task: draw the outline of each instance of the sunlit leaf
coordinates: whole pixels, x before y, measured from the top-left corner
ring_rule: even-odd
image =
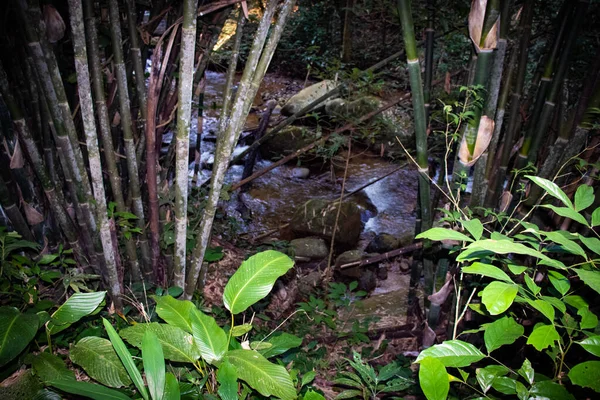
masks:
[[[518,285],[494,281],[485,287],[479,294],[482,298],[482,302],[486,307],[486,308],[491,315],[497,315],[502,313],[508,309],[512,304],[518,292]]]
[[[450,229],[437,227],[428,230],[417,235],[414,239],[427,239],[435,241],[449,240],[462,241],[473,242],[473,239],[459,232]]]
[[[588,361],[575,365],[569,372],[568,376],[572,383],[584,387],[589,387],[595,391],[600,393],[600,361]]]
[[[416,364],[426,357],[430,357],[440,360],[445,367],[465,367],[484,358],[486,354],[484,354],[471,344],[460,340],[449,340],[439,344],[435,345],[422,351],[421,352],[415,361]]]
[[[437,359],[432,357],[426,357],[420,360],[419,375],[419,383],[422,390],[428,400],[446,400],[449,390],[449,383],[448,374],[443,363]]]
[[[508,345],[513,343],[523,335],[524,331],[523,325],[518,324],[512,317],[503,317],[486,326],[484,336],[484,340],[488,354],[504,345]]]
[[[537,324],[528,338],[527,343],[532,345],[537,349],[535,350],[541,351],[555,344],[553,342],[559,341],[560,337],[554,326],[555,325],[551,325]]]

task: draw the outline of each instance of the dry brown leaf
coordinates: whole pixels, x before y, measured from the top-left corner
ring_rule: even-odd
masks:
[[[436,292],[427,297],[433,305],[441,305],[445,302],[452,290],[453,285],[452,284],[452,275],[448,273],[446,276],[446,280],[443,286]]]
[[[44,20],[46,27],[46,34],[47,38],[50,43],[55,43],[64,37],[66,27],[63,19],[56,9],[51,5],[45,5],[43,10],[43,14]]]
[[[249,13],[247,3],[246,1],[242,1],[241,4],[242,9],[245,17],[247,19],[249,19]]]
[[[508,208],[512,201],[513,195],[508,191],[504,191],[501,196],[500,200],[499,211],[501,212],[505,212]]]
[[[10,169],[19,169],[24,167],[24,159],[22,150],[18,140],[16,141],[14,150],[12,155],[10,159]]]
[[[487,3],[487,0],[473,0],[472,3],[468,19],[469,23],[469,35],[478,52],[484,49],[495,49],[497,46],[499,27],[499,17],[487,36],[482,47],[480,45],[481,38]]]
[[[425,322],[425,325],[422,332],[422,348],[428,348],[432,346],[435,342],[436,336],[435,332],[430,328],[427,322]]]
[[[24,201],[23,202],[23,206],[25,214],[27,221],[30,226],[36,225],[44,221],[44,216],[28,203]]]
[[[494,130],[495,124],[494,120],[486,116],[482,116],[479,125],[475,147],[473,154],[470,154],[465,137],[462,140],[459,152],[459,158],[462,164],[468,167],[473,166],[481,156],[487,149],[491,141]]]
[[[451,76],[450,72],[447,72],[445,77],[444,88],[445,92],[448,94],[450,94],[451,90]]]

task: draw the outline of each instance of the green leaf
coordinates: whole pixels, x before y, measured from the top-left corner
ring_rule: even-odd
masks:
[[[571,369],[568,375],[572,383],[584,387],[588,387],[592,389],[597,392],[600,392],[600,361],[588,361],[576,365]]]
[[[553,306],[549,303],[543,300],[535,300],[525,299],[526,302],[532,307],[538,311],[548,319],[551,324],[554,321],[555,311]]]
[[[207,248],[207,249],[204,256],[204,261],[209,262],[213,262],[221,260],[224,257],[223,248],[219,246],[215,247],[211,247]]]
[[[39,328],[39,317],[35,314],[21,314],[18,309],[13,307],[3,306],[0,309],[0,366],[3,366],[20,354],[27,346],[35,336]]]
[[[462,268],[462,272],[466,273],[482,275],[485,276],[504,281],[509,283],[513,283],[510,277],[503,271],[499,268],[492,265],[476,262],[470,266]]]
[[[196,344],[204,360],[209,363],[213,364],[221,359],[227,350],[228,337],[221,327],[219,327],[214,318],[206,315],[199,310],[195,309],[190,312],[190,317],[192,324],[192,333]]]
[[[357,390],[351,389],[353,390],[345,390],[339,394],[334,398],[334,400],[353,399],[359,398],[363,398],[363,391],[361,390]]]
[[[600,241],[598,238],[592,237],[587,237],[580,235],[579,238],[584,245],[590,250],[595,253],[595,254],[600,255]]]
[[[541,351],[554,344],[554,342],[559,341],[560,337],[557,332],[554,326],[552,325],[537,324],[528,338],[527,343],[532,345],[537,349],[535,350]]]
[[[42,352],[33,358],[32,365],[38,376],[42,382],[59,381],[68,381],[70,380],[75,381],[75,375],[73,371],[68,369],[64,361],[57,356],[46,352]]]
[[[600,357],[600,336],[596,335],[594,335],[576,343],[580,344],[585,350],[594,355],[598,357]]]
[[[478,368],[476,371],[476,378],[484,394],[488,392],[496,378],[505,375],[509,372],[504,368],[500,366],[495,365],[491,365],[484,368]]]
[[[82,367],[91,378],[109,387],[117,388],[130,385],[132,381],[115,351],[112,344],[109,340],[102,338],[93,336],[89,336],[81,339],[71,350],[69,355],[72,362]]]
[[[484,354],[471,344],[460,340],[449,340],[442,343],[423,350],[419,355],[415,361],[416,364],[426,357],[431,357],[439,360],[447,367],[465,367],[484,358],[486,354]]]
[[[143,365],[149,392],[152,399],[155,400],[162,400],[163,398],[165,386],[165,362],[161,346],[155,333],[149,330],[145,331],[142,341],[142,357]]]
[[[47,332],[51,335],[55,334],[67,328],[72,324],[95,311],[102,302],[104,300],[106,292],[94,292],[90,293],[75,293],[51,315],[51,319],[46,326]]]
[[[273,345],[269,348],[259,352],[266,358],[270,358],[284,353],[290,349],[298,347],[302,345],[302,339],[294,335],[284,332],[281,333],[281,334],[271,337],[267,342]]]
[[[524,331],[523,326],[519,324],[511,317],[503,317],[486,326],[484,336],[484,340],[488,354],[504,345],[512,344],[523,335]]]
[[[485,287],[478,295],[482,297],[482,302],[486,307],[486,308],[491,315],[497,315],[502,313],[508,309],[512,304],[517,294],[519,285],[511,284],[495,281]]]
[[[580,269],[576,269],[575,271],[581,280],[592,289],[599,293],[600,293],[600,271],[591,271]]]
[[[581,316],[580,329],[595,329],[598,324],[598,317],[591,311],[590,311],[588,307],[583,307],[577,310],[577,314]]]
[[[290,376],[286,369],[282,366],[271,363],[256,351],[248,350],[231,350],[225,354],[224,359],[230,362],[236,368],[239,378],[245,381],[254,389],[264,396],[274,396],[284,400],[292,400],[296,398],[296,391]]]
[[[572,209],[574,208],[572,202],[568,197],[560,188],[560,187],[553,182],[543,178],[535,176],[526,175],[525,177],[531,180],[543,189],[550,195],[560,200],[563,204]]]
[[[73,394],[78,396],[82,396],[96,400],[131,400],[128,396],[118,391],[104,387],[100,385],[86,382],[72,381],[50,381],[48,384],[62,391]]]
[[[569,279],[557,271],[549,270],[548,273],[549,279],[551,283],[558,292],[563,296],[570,290],[570,284]]]
[[[179,383],[177,379],[173,373],[167,372],[165,379],[165,389],[164,393],[163,400],[180,400],[181,398]]]
[[[234,337],[239,337],[249,332],[253,328],[252,324],[246,323],[247,324],[235,325],[231,331],[231,335]]]
[[[529,392],[532,399],[540,399],[563,400],[575,400],[575,397],[569,393],[565,387],[555,382],[549,381],[541,381],[535,383],[531,388]]]
[[[529,275],[525,274],[524,276],[524,280],[527,287],[531,292],[534,296],[537,296],[541,290],[541,289]]]
[[[600,225],[600,207],[599,207],[595,209],[592,214],[592,222],[591,226],[594,227]]]
[[[512,395],[517,393],[516,388],[516,380],[511,378],[501,376],[494,379],[492,386],[495,390],[501,393],[508,395]]]
[[[242,312],[255,303],[263,298],[271,291],[276,280],[294,266],[293,260],[284,254],[273,250],[269,250],[257,254],[244,261],[240,267],[230,279],[225,288],[223,296],[225,306],[234,315]]]
[[[303,400],[326,400],[325,397],[318,393],[312,390],[308,390],[310,391],[307,391],[303,398]]]
[[[483,225],[479,219],[472,219],[470,220],[462,220],[460,221],[465,229],[472,235],[475,240],[480,240],[484,230],[484,229]]]
[[[450,229],[437,227],[428,230],[417,235],[414,239],[427,239],[435,241],[449,240],[462,241],[473,242],[473,239],[459,232]]]
[[[575,199],[575,210],[578,211],[584,210],[593,204],[595,198],[594,191],[592,187],[584,184],[579,186],[575,194],[574,201]]]
[[[535,373],[530,361],[527,359],[525,359],[521,367],[517,372],[524,378],[525,378],[530,385],[534,383]]]
[[[217,372],[217,379],[220,385],[218,391],[218,392],[222,400],[238,400],[238,379],[237,372],[235,368],[229,361],[226,360],[222,363],[221,363]]]
[[[150,330],[155,333],[161,345],[165,359],[176,362],[180,362],[193,363],[200,358],[201,354],[191,335],[176,327],[164,324],[154,323],[140,323],[124,329],[120,331],[120,336],[135,347],[141,348],[142,340],[146,330]]]
[[[573,254],[579,255],[585,258],[587,258],[586,254],[582,247],[580,246],[572,240],[566,237],[562,234],[558,232],[544,232],[545,236],[552,241],[560,245],[567,251]]]
[[[546,204],[541,207],[549,208],[553,211],[560,216],[571,219],[575,221],[580,223],[585,226],[590,226],[584,216],[574,210],[574,209],[566,207],[558,207],[550,204]]]
[[[528,246],[508,240],[499,240],[487,239],[477,241],[468,245],[466,249],[457,257],[457,261],[464,261],[471,255],[476,252],[482,252],[480,251],[490,252],[498,254],[508,254],[512,253],[533,256],[546,261],[552,265],[559,267],[561,265],[540,252]]]
[[[159,317],[172,326],[182,328],[185,332],[192,333],[192,325],[190,319],[190,312],[196,309],[195,305],[189,301],[178,300],[168,295],[166,296],[155,296],[153,297],[156,302],[156,311]]]
[[[123,364],[131,379],[143,398],[148,400],[148,394],[141,375],[134,362],[130,352],[127,349],[125,344],[121,339],[116,331],[109,322],[109,321],[102,317],[103,324],[106,330],[110,340],[119,358]]]
[[[313,382],[316,377],[316,372],[314,371],[309,371],[304,374],[303,374],[301,382],[301,387],[303,387]]]
[[[419,374],[419,383],[422,390],[428,400],[445,400],[449,392],[449,383],[448,374],[444,365],[440,360],[430,357],[425,357],[420,361]]]

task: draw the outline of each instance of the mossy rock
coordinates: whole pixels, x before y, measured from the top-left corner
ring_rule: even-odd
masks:
[[[324,80],[305,88],[290,98],[281,109],[281,114],[288,116],[294,114],[336,87],[336,83],[331,80]]]
[[[293,252],[293,256],[299,257],[308,258],[312,260],[317,260],[326,258],[329,254],[329,250],[325,242],[322,238],[314,237],[295,239],[290,242]]]
[[[313,142],[317,139],[315,132],[306,127],[288,126],[273,136],[272,136],[261,145],[261,152],[264,158],[271,159],[277,159],[290,154],[300,149]]]
[[[42,390],[43,386],[40,382],[38,378],[33,375],[32,370],[22,370],[18,371],[5,380],[0,385],[0,399],[7,400],[17,400],[30,399],[34,398],[38,391]]]
[[[291,221],[291,229],[298,235],[317,236],[328,240],[332,239],[338,208],[337,203],[322,199],[314,199],[308,201],[296,210]],[[342,202],[335,238],[335,245],[344,248],[352,248],[357,244],[362,228],[361,215],[359,207],[354,202]]]

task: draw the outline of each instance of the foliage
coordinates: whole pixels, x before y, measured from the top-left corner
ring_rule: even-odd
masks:
[[[535,176],[528,176],[555,204],[547,203],[539,206],[576,221],[589,228],[591,236],[559,230],[545,231],[532,223],[521,220],[507,219],[498,231],[491,230],[477,219],[470,219],[464,215],[455,220],[457,227],[463,227],[463,233],[438,227],[419,234],[417,238],[435,240],[448,240],[458,243],[456,260],[461,264],[460,286],[472,293],[465,305],[458,298],[453,338],[422,351],[415,362],[420,364],[420,385],[428,399],[445,399],[451,387],[439,383],[448,381],[461,383],[480,396],[515,395],[521,399],[536,397],[559,399],[572,399],[577,387],[600,391],[597,384],[600,370],[597,347],[598,316],[592,311],[592,301],[600,291],[600,272],[596,266],[600,252],[600,240],[593,229],[600,224],[600,208],[594,210],[588,218],[582,213],[594,204],[594,191],[590,186],[582,185],[578,188],[572,201],[558,185],[551,181]],[[457,339],[457,326],[468,308],[478,313],[486,321],[477,328],[463,333],[482,335],[485,353],[469,342]],[[506,357],[506,346],[523,349],[516,352],[516,357]],[[544,364],[546,355],[552,361],[551,368]],[[447,368],[454,368],[459,374],[449,374]],[[581,358],[581,348],[587,352],[587,357]],[[478,365],[473,374],[470,370],[474,365]]]

